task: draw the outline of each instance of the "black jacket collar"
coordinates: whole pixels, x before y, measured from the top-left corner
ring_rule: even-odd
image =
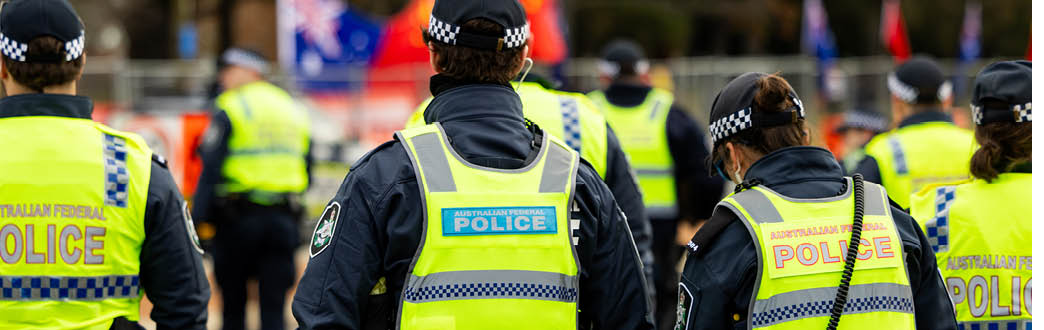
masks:
[[[650,86],[623,82],[614,82],[605,90],[604,94],[606,98],[611,104],[623,107],[632,107],[640,105],[646,100],[648,94],[652,89]]]
[[[744,180],[749,182],[757,178],[764,185],[774,189],[778,186],[811,181],[819,181],[824,180],[841,182],[844,173],[842,168],[828,150],[819,147],[805,146],[783,148],[775,151],[754,162],[744,176]]]
[[[430,88],[434,98],[423,113],[426,123],[440,122],[449,138],[451,146],[469,162],[484,166],[505,169],[514,169],[523,167],[534,146],[534,134],[526,124],[523,116],[521,100],[513,88],[506,84],[494,84],[464,81],[441,75],[432,76]]]
[[[19,94],[21,95],[8,96],[0,99],[0,118],[27,116],[52,116],[85,119],[92,119],[93,102],[88,98],[83,96],[79,96],[59,94]]]
[[[464,119],[473,119],[477,117],[491,117],[507,119],[517,119],[519,123],[523,122],[522,102],[511,86],[507,84],[500,84],[484,83],[458,79],[440,74],[432,76],[429,87],[434,97],[424,113],[425,121],[429,123],[438,122],[446,122]]]
[[[950,115],[938,110],[933,109],[913,114],[904,119],[899,123],[898,128],[902,128],[907,126],[929,122],[944,122],[953,123],[953,119]]]

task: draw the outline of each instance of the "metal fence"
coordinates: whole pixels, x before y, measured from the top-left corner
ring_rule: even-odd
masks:
[[[889,95],[886,88],[886,78],[894,64],[890,57],[844,58],[837,60],[837,70],[826,79],[822,79],[815,59],[807,56],[789,56],[785,57],[696,57],[653,61],[653,75],[660,73],[660,81],[668,82],[678,101],[685,106],[698,118],[705,118],[715,94],[732,78],[746,72],[778,72],[793,85],[814,114],[826,111],[840,111],[851,108],[859,108],[888,114]],[[92,58],[86,70],[80,92],[97,100],[108,100],[127,109],[137,111],[175,111],[200,108],[206,105],[207,91],[214,78],[214,62],[210,60],[130,61]],[[415,82],[418,87],[405,91],[415,99],[422,99],[427,96],[426,84],[429,74],[426,64],[370,76],[361,71],[326,79],[349,82],[355,86],[365,86],[367,82],[380,81]],[[566,62],[562,70],[565,80],[563,85],[575,90],[589,91],[600,87],[596,58],[578,58]],[[941,60],[944,70],[955,79],[955,105],[967,104],[967,90],[975,73],[990,61],[985,60],[962,64],[955,60]],[[273,74],[273,80],[294,90],[294,83],[286,74]],[[826,87],[835,91],[830,93],[822,92]],[[362,92],[356,88],[352,93]]]

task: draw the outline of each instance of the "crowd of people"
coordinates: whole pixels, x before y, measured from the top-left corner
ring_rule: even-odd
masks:
[[[848,111],[840,128],[846,152],[843,158],[814,145],[800,94],[779,74],[752,72],[733,78],[714,97],[709,118],[692,118],[670,91],[650,86],[648,61],[639,45],[622,39],[606,45],[599,68],[605,88],[584,94],[563,91],[531,70],[528,21],[519,1],[437,0],[423,36],[431,55],[430,95],[392,138],[356,161],[318,220],[308,243],[308,265],[294,289],[300,196],[309,186],[312,164],[309,118],[288,93],[263,79],[269,68],[264,56],[246,49],[230,48],[219,59],[220,92],[199,152],[205,164],[192,208],[184,201],[162,159],[140,137],[91,121],[92,101],[75,93],[86,62],[83,23],[66,0],[12,0],[0,12],[3,96],[0,106],[0,196],[0,328],[136,329],[143,295],[154,304],[150,317],[160,329],[205,329],[211,292],[203,267],[203,253],[212,254],[225,329],[244,329],[248,279],[257,278],[262,329],[283,329],[287,294],[295,289],[291,309],[300,329],[840,329],[1030,329],[1032,300],[1031,203],[1031,62],[1006,60],[987,65],[975,78],[971,100],[973,131],[952,122],[952,88],[941,68],[927,56],[904,61],[888,77],[892,123],[873,111]],[[217,228],[213,246],[204,252],[192,218]]]

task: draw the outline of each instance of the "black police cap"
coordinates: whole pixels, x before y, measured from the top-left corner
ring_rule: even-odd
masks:
[[[893,73],[888,76],[888,87],[892,94],[909,104],[929,104],[938,103],[948,98],[952,91],[952,84],[948,82],[939,66],[931,59],[924,57],[916,57],[899,65]]]
[[[792,90],[788,92],[794,105],[789,111],[768,113],[763,111],[755,111],[754,99],[759,89],[757,82],[768,74],[751,72],[743,74],[729,82],[717,95],[713,102],[710,115],[709,128],[712,140],[712,145],[744,130],[761,127],[770,127],[793,123],[805,116],[803,105],[797,94]]]
[[[434,41],[452,45],[457,45],[471,48],[497,51],[516,48],[524,46],[529,38],[530,30],[525,11],[521,4],[516,0],[436,0],[431,14],[427,35]],[[461,29],[462,25],[470,20],[479,18],[491,21],[504,28],[502,35],[487,35]]]
[[[974,120],[978,126],[994,122],[1032,122],[1031,101],[1032,97],[1031,82],[1032,77],[1031,62],[1021,60],[997,62],[986,66],[975,78],[972,93],[971,104]]]
[[[602,59],[609,62],[628,64],[628,63],[632,64],[645,59],[645,55],[640,45],[630,40],[614,40],[604,47],[602,53]]]
[[[77,59],[83,54],[84,46],[84,27],[82,21],[69,3],[64,0],[15,0],[3,3],[0,9],[0,51],[5,57],[20,62],[50,62],[71,61]],[[64,55],[50,54],[35,54],[29,52],[28,45],[32,40],[45,36],[53,37],[64,43],[63,48]]]

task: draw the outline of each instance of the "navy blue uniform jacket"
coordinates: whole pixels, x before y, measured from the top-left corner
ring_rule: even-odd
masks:
[[[158,329],[205,329],[210,290],[202,263],[202,258],[189,235],[183,210],[184,200],[162,158],[153,156],[144,217],[145,240],[140,253],[140,277],[143,290],[154,306],[150,316],[156,323]],[[93,108],[92,101],[86,97],[78,96],[47,94],[23,94],[0,99],[0,119],[24,116],[52,116],[90,120]]]
[[[728,224],[713,240],[699,244],[702,252],[696,257],[691,250],[682,275],[682,283],[690,289],[693,299],[687,329],[746,329],[747,313],[757,273],[757,252],[751,237],[741,220],[726,207],[717,207],[711,221],[717,221],[717,213],[725,212]],[[846,190],[841,167],[829,151],[815,147],[789,147],[771,153],[752,164],[745,176],[746,181],[760,179],[763,185],[786,196],[797,198],[821,198],[838,196]],[[891,211],[901,239],[913,295],[917,329],[957,329],[952,305],[937,266],[936,259],[926,237],[910,215],[893,205]],[[739,321],[732,319],[738,313]]]
[[[422,198],[412,164],[399,141],[390,141],[378,147],[354,165],[332,202],[338,202],[342,208],[329,246],[310,260],[295,295],[292,309],[302,329],[328,329],[393,328],[400,296],[410,263],[416,252],[422,233]],[[583,161],[578,172],[574,199],[579,209],[580,229],[572,234],[579,239],[576,249],[580,264],[579,310],[581,328],[651,329],[652,325],[640,262],[624,216],[613,199],[612,194],[589,164]],[[521,168],[531,150],[533,135],[523,122],[521,100],[509,86],[452,81],[436,75],[431,86],[435,97],[425,114],[429,122],[441,122],[453,148],[471,163],[494,168]],[[381,277],[386,278],[387,294],[370,296],[370,292]],[[380,324],[373,328],[373,318]]]

